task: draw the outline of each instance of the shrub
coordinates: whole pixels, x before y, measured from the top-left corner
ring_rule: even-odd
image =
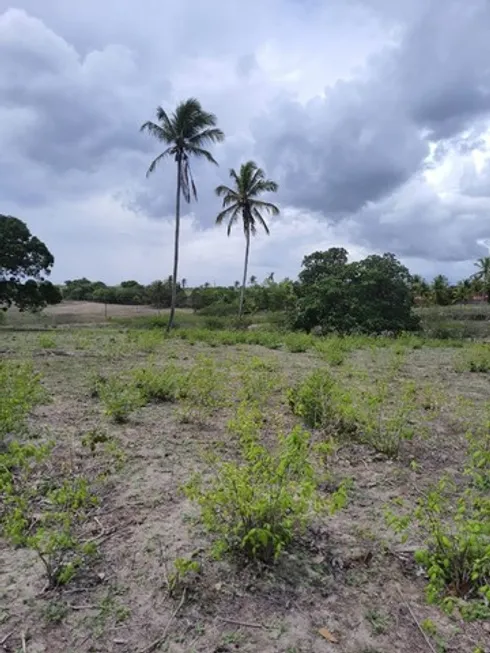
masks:
[[[241,386],[239,390],[239,398],[250,402],[256,402],[263,405],[267,401],[271,394],[278,386],[278,378],[276,366],[273,362],[262,359],[257,357],[253,357],[240,366],[239,373],[239,377]]]
[[[178,369],[176,365],[170,364],[165,367],[160,369],[153,366],[138,369],[133,372],[133,376],[136,387],[139,389],[147,402],[173,402],[185,396],[186,392],[187,380],[185,375]]]
[[[289,435],[279,436],[277,451],[271,452],[248,433],[241,438],[242,461],[238,462],[218,462],[213,478],[206,484],[198,475],[186,486],[186,495],[199,504],[204,525],[216,538],[214,552],[218,555],[228,552],[245,556],[248,560],[271,563],[277,560],[281,553],[306,527],[316,512],[326,506],[318,492],[319,479],[309,459],[310,449],[310,435],[298,426]],[[343,487],[332,498],[332,507],[340,507],[345,499],[345,491]]]
[[[226,391],[227,376],[223,367],[219,368],[213,359],[203,356],[198,356],[194,365],[189,372],[186,382],[185,405],[182,416],[185,421],[203,421],[216,409],[226,404],[227,400]]]
[[[307,426],[311,428],[317,428],[326,427],[333,417],[332,396],[332,392],[335,382],[327,370],[320,369],[315,371],[294,387],[289,390],[287,394],[289,404],[294,414],[301,417]]]
[[[134,385],[124,379],[112,377],[97,385],[96,388],[97,393],[104,407],[104,413],[111,418],[117,423],[124,423],[132,412],[145,405],[146,401],[145,397],[142,391]]]
[[[41,334],[38,338],[38,342],[39,346],[43,349],[55,349],[57,345],[56,340],[52,335],[46,334]]]
[[[25,419],[33,406],[43,401],[45,393],[42,387],[40,375],[34,372],[31,363],[14,363],[6,361],[0,361],[0,450],[7,436],[21,433],[25,427]]]
[[[29,548],[35,551],[43,563],[50,587],[67,583],[88,558],[96,553],[94,541],[85,541],[80,538],[79,529],[86,522],[89,512],[98,503],[95,495],[91,492],[88,480],[80,477],[69,478],[59,482],[54,478],[46,479],[38,468],[46,461],[52,449],[52,444],[20,444],[13,441],[4,453],[0,453],[0,494],[2,498],[0,520],[3,535],[12,541],[15,545]]]
[[[478,373],[486,373],[490,372],[490,347],[487,345],[472,345],[462,351],[456,364],[456,371],[462,372],[467,371]]]
[[[441,603],[446,610],[451,611],[458,605],[464,616],[470,618],[483,613],[489,618],[488,604],[490,600],[490,500],[488,493],[482,494],[467,489],[454,501],[451,495],[457,487],[449,478],[444,478],[426,494],[420,498],[414,511],[402,517],[395,515],[389,510],[386,514],[388,522],[398,532],[404,533],[413,523],[418,526],[424,537],[425,545],[415,553],[415,559],[426,571],[428,578],[426,592],[429,603]],[[479,608],[466,603],[473,600],[483,605]]]

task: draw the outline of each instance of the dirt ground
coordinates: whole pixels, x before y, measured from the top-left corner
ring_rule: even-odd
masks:
[[[233,442],[229,442],[225,425],[233,413],[233,386],[226,387],[232,403],[215,411],[203,424],[185,423],[176,404],[152,404],[134,412],[127,423],[118,425],[103,415],[100,401],[91,395],[94,373],[110,374],[145,364],[149,358],[157,365],[169,361],[187,368],[203,353],[232,373],[235,363],[256,356],[272,362],[283,381],[271,400],[270,414],[287,429],[297,422],[288,409],[284,390],[316,367],[328,365],[316,352],[294,353],[248,345],[218,347],[172,339],[143,348],[123,330],[109,328],[102,331],[77,329],[49,333],[54,342],[47,342],[37,333],[0,332],[2,357],[33,361],[51,400],[35,408],[30,423],[31,433],[55,439],[64,456],[90,460],[80,441],[93,428],[103,429],[126,455],[124,464],[113,472],[101,496],[102,500],[88,528],[98,540],[101,556],[91,573],[62,589],[45,591],[42,569],[34,553],[0,542],[0,651],[34,653],[76,653],[93,652],[148,653],[161,650],[176,653],[413,653],[490,651],[490,623],[467,623],[425,603],[425,579],[413,561],[414,540],[402,545],[386,525],[383,515],[386,504],[397,496],[413,502],[430,483],[445,472],[459,473],[463,461],[466,424],[456,408],[462,397],[481,404],[488,401],[490,375],[455,372],[455,361],[462,350],[441,347],[406,350],[398,375],[437,389],[437,410],[412,441],[404,443],[398,460],[392,461],[362,445],[343,442],[329,463],[336,478],[352,478],[353,486],[347,507],[332,517],[318,519],[303,538],[270,569],[260,569],[210,557],[210,540],[197,519],[198,513],[180,489],[194,471],[208,471],[206,453],[233,450]],[[202,564],[199,576],[185,591],[169,597],[168,575],[175,558],[191,555]],[[370,380],[381,373],[390,354],[387,349],[354,351],[333,373],[342,375],[349,366],[366,371]],[[429,637],[419,626],[427,618],[437,625],[437,636]]]

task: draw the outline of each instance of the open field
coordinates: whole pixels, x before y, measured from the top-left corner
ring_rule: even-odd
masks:
[[[6,537],[0,540],[0,649],[8,652],[61,653],[119,651],[123,653],[229,653],[233,651],[271,653],[412,653],[432,651],[490,652],[490,614],[481,600],[479,614],[463,619],[457,608],[450,614],[426,600],[427,575],[412,553],[428,544],[421,521],[412,521],[405,540],[387,523],[387,509],[402,516],[428,494],[432,484],[447,473],[456,484],[448,489],[451,507],[477,477],[487,492],[490,485],[489,422],[490,356],[487,345],[406,337],[397,340],[365,337],[318,338],[297,334],[180,329],[166,339],[161,329],[136,330],[109,326],[105,329],[71,328],[42,331],[0,331],[1,365],[27,364],[25,384],[39,372],[43,393],[29,412],[26,428],[13,435],[6,427],[4,448],[13,441],[34,444],[52,443],[46,455],[30,459],[13,480],[24,493],[28,537],[35,538],[53,499],[52,488],[84,480],[97,500],[86,502],[80,491],[75,500],[63,500],[63,510],[71,514],[70,534],[83,545],[83,562],[70,579],[59,577],[49,584],[38,540],[16,541],[16,517],[8,516]],[[204,488],[220,477],[222,460],[246,466],[243,456],[259,444],[272,453],[278,446],[278,433],[289,433],[309,419],[308,451],[315,473],[318,504],[322,504],[344,488],[346,502],[333,513],[310,506],[303,530],[299,529],[274,564],[251,563],[229,551],[216,558],[210,547],[220,535],[209,531],[191,491],[182,490],[196,472],[203,474]],[[323,404],[319,386],[298,383],[320,377],[329,380]],[[226,513],[226,495],[218,513]],[[5,501],[3,518],[11,510]]]

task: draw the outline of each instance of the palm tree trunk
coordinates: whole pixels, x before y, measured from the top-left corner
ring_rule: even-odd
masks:
[[[239,307],[238,318],[241,319],[243,311],[244,297],[247,278],[248,264],[250,245],[250,232],[247,228],[246,235],[246,247],[245,252],[244,271],[242,284],[240,296]]]
[[[177,297],[177,277],[178,273],[179,251],[180,223],[180,211],[181,189],[181,159],[179,155],[177,162],[177,181],[176,204],[175,227],[174,258],[171,294],[171,307],[169,319],[167,326],[167,334],[173,326],[174,321]]]

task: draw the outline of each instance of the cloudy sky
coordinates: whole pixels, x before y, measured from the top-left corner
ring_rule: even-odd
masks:
[[[83,276],[114,282],[130,278],[146,282],[169,275],[172,263],[174,167],[169,161],[148,181],[144,173],[160,146],[138,130],[160,104],[167,109],[191,95],[199,98],[205,109],[215,112],[228,139],[213,151],[221,166],[195,165],[200,201],[187,207],[182,227],[181,274],[192,284],[206,281],[231,282],[240,277],[244,244],[239,228],[230,238],[213,224],[220,205],[212,190],[219,183],[227,183],[229,169],[252,157],[281,185],[276,200],[283,213],[271,222],[271,235],[259,234],[252,244],[251,272],[261,278],[274,270],[276,277],[295,276],[305,253],[343,244],[355,258],[374,252],[392,251],[414,271],[430,277],[442,271],[453,280],[472,272],[473,260],[488,253],[477,241],[490,235],[490,0],[171,0],[0,0],[0,213],[18,216],[49,245],[56,259],[53,277],[57,281]]]

